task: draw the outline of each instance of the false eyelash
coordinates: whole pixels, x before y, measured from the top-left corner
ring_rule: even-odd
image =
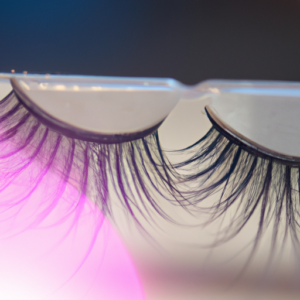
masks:
[[[263,234],[273,225],[270,255],[267,264],[274,258],[276,245],[281,245],[281,254],[288,238],[292,242],[296,255],[299,255],[300,203],[300,165],[292,164],[252,150],[242,143],[230,136],[208,116],[213,125],[206,135],[194,144],[177,152],[182,153],[190,153],[189,158],[173,167],[183,172],[187,167],[189,172],[185,172],[184,181],[188,182],[194,188],[185,193],[186,198],[201,209],[201,204],[205,204],[202,208],[203,212],[209,214],[208,224],[228,214],[232,215],[229,226],[224,226],[218,233],[218,237],[212,246],[220,245],[236,237],[246,226],[250,219],[255,215],[259,217],[257,230],[251,252],[246,264],[250,262],[261,241]],[[210,204],[207,203],[212,195],[217,195],[217,200]]]
[[[116,193],[126,211],[141,226],[137,214],[150,221],[155,213],[172,222],[176,223],[162,207],[159,202],[162,199],[166,199],[170,202],[184,207],[187,202],[176,187],[177,176],[175,171],[162,150],[157,132],[144,138],[130,142],[119,144],[101,144],[93,142],[88,142],[69,138],[45,126],[20,103],[13,91],[12,92],[0,102],[0,167],[1,171],[0,192],[4,190],[18,177],[33,164],[38,164],[40,170],[32,177],[28,195],[10,202],[6,200],[5,205],[14,205],[22,203],[27,199],[47,173],[54,172],[58,175],[62,182],[61,187],[54,186],[53,189],[62,189],[55,196],[64,194],[65,183],[70,183],[76,187],[80,194],[89,196],[98,206],[104,214],[112,216],[111,197]],[[52,210],[58,200],[52,199],[53,204],[49,205]],[[80,202],[76,205],[81,207]]]
[[[67,138],[42,124],[21,105],[13,91],[0,102],[0,193],[7,189],[14,180],[19,177],[34,164],[38,165],[38,173],[30,173],[31,179],[27,194],[12,200],[1,201],[0,207],[5,208],[23,204],[47,174],[53,172],[58,174],[61,182],[52,188],[57,190],[43,216],[47,216],[54,208],[59,198],[63,194],[67,183],[74,185],[81,195],[86,195],[94,201],[105,215],[112,215],[111,199],[116,193],[125,211],[142,227],[138,216],[143,216],[149,223],[153,218],[153,212],[172,222],[177,223],[163,208],[160,201],[164,199],[173,204],[181,206],[188,211],[198,208],[210,215],[210,223],[230,212],[234,212],[230,225],[222,228],[218,234],[219,239],[214,246],[227,241],[237,236],[256,213],[260,214],[257,233],[251,255],[252,257],[267,227],[273,224],[272,249],[279,243],[279,234],[282,222],[285,226],[280,240],[285,241],[289,235],[295,246],[299,245],[298,237],[300,206],[299,188],[300,182],[300,166],[289,164],[252,150],[243,144],[229,136],[211,120],[213,125],[210,131],[197,142],[189,147],[174,152],[185,155],[190,154],[190,158],[179,163],[171,164],[162,149],[157,132],[135,141],[119,144],[102,144]],[[214,194],[219,194],[218,201],[210,206],[201,207],[202,202]],[[79,197],[75,207],[80,214],[83,197]]]

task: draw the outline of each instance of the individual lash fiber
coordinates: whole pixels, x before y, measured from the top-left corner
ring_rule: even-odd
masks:
[[[130,142],[118,144],[102,144],[69,138],[45,126],[22,105],[13,91],[0,102],[0,169],[1,173],[0,192],[5,190],[11,183],[33,164],[38,165],[38,172],[33,177],[27,194],[13,201],[8,200],[0,202],[1,207],[13,207],[18,204],[22,204],[34,191],[46,174],[53,172],[59,175],[61,183],[53,188],[55,196],[43,214],[43,218],[51,213],[60,197],[64,192],[67,182],[76,187],[80,195],[86,195],[95,202],[104,214],[112,216],[111,198],[113,193],[117,194],[125,211],[142,227],[137,215],[142,215],[149,223],[153,216],[153,212],[170,221],[176,223],[160,205],[158,199],[163,198],[174,204],[184,206],[186,201],[176,187],[176,173],[161,149],[159,138],[157,132],[144,138]],[[80,196],[75,206],[79,214],[82,209],[80,201],[84,198]]]
[[[252,150],[245,145],[224,133],[222,129],[214,124],[207,134],[197,142],[189,147],[179,150],[179,154],[189,153],[189,158],[173,166],[183,174],[183,180],[193,187],[185,192],[185,197],[204,212],[209,218],[205,225],[209,224],[214,221],[219,220],[227,214],[231,217],[229,225],[223,226],[217,234],[217,239],[208,247],[220,245],[236,237],[245,227],[250,219],[256,215],[258,219],[257,229],[249,256],[243,269],[244,270],[253,257],[261,241],[263,234],[272,226],[270,254],[266,264],[268,268],[275,256],[276,245],[280,245],[281,249],[277,254],[282,255],[288,238],[292,243],[295,254],[299,257],[299,253],[300,179],[300,166],[276,159]],[[218,194],[215,201],[209,197],[214,194]]]

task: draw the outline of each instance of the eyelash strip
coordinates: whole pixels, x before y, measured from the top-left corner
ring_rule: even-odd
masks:
[[[213,222],[227,214],[231,214],[231,220],[229,226],[224,226],[218,233],[218,238],[213,244],[214,246],[227,242],[237,236],[246,226],[248,222],[254,215],[258,216],[258,225],[252,249],[246,266],[254,255],[264,234],[270,226],[273,226],[269,264],[275,254],[275,246],[280,244],[282,249],[286,244],[287,239],[290,239],[297,254],[297,247],[299,250],[299,233],[300,225],[299,221],[300,211],[300,164],[280,160],[254,150],[226,133],[207,113],[212,124],[211,128],[205,136],[191,146],[178,151],[178,153],[190,153],[190,158],[173,166],[179,171],[188,169],[183,180],[194,186],[193,190],[185,193],[186,198],[195,205],[206,204],[202,208],[204,212],[210,215],[208,223]],[[217,193],[217,200],[208,206],[206,201],[212,201],[209,197]]]
[[[103,144],[78,140],[67,137],[45,126],[20,103],[14,93],[12,92],[0,102],[0,143],[2,147],[0,162],[4,179],[0,185],[0,191],[34,163],[38,163],[40,170],[34,181],[39,182],[45,174],[53,171],[60,176],[61,180],[75,185],[80,194],[88,195],[94,201],[105,215],[112,215],[111,198],[113,193],[117,194],[125,211],[140,225],[137,214],[141,215],[147,220],[151,220],[153,212],[170,221],[176,223],[160,205],[157,199],[162,198],[177,205],[186,206],[186,200],[176,188],[176,173],[161,148],[158,133],[130,142],[115,144]],[[8,141],[11,146],[8,150],[4,146]]]

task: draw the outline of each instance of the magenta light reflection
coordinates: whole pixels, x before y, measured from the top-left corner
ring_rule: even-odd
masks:
[[[1,185],[0,226],[0,299],[11,300],[23,299],[38,300],[44,299],[55,300],[92,300],[96,299],[115,300],[121,299],[140,300],[144,299],[142,287],[132,262],[117,233],[96,207],[85,197],[79,197],[76,188],[68,183],[63,188],[64,193],[56,193],[61,187],[61,182],[53,172],[49,172],[35,185],[35,169],[41,167],[32,165],[25,172],[13,178],[7,176],[7,170],[0,166]],[[35,186],[28,196],[29,185]],[[59,194],[59,198],[53,196]]]

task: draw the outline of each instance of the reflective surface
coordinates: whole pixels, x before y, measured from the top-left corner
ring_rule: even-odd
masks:
[[[143,131],[155,126],[163,121],[164,119],[175,106],[180,98],[180,91],[175,80],[169,79],[97,77],[50,77],[44,76],[43,78],[35,77],[26,77],[14,77],[14,87],[20,97],[40,115],[45,114],[63,124],[60,126],[72,126],[74,130],[78,129],[83,130],[89,133],[104,134],[128,134]]]
[[[272,156],[291,161],[300,162],[300,149],[299,145],[300,137],[300,125],[299,121],[300,109],[300,83],[281,82],[247,81],[212,81],[213,91],[209,96],[210,103],[209,107],[219,125],[232,135],[253,148]]]

